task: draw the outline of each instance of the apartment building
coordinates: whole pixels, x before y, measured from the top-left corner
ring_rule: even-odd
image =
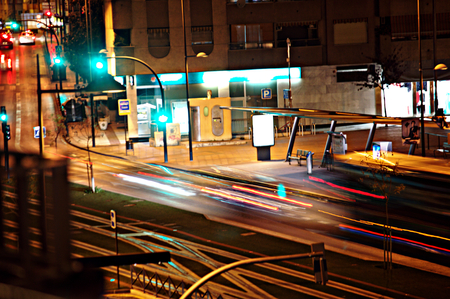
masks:
[[[174,106],[186,109],[185,72],[188,64],[190,98],[204,98],[210,89],[213,97],[230,97],[232,105],[279,107],[290,106],[285,89],[291,89],[292,107],[310,108],[398,116],[409,116],[417,113],[419,81],[419,60],[422,61],[426,114],[434,114],[434,65],[441,63],[450,64],[450,2],[445,0],[263,0],[122,0],[113,1],[105,0],[106,42],[110,54],[132,56],[145,61],[156,73],[166,75],[163,81],[167,108],[174,112]],[[155,78],[145,66],[122,60],[116,60],[111,70],[114,75],[127,77],[127,96],[137,104],[150,103],[157,106],[159,95]],[[370,73],[379,69],[379,63],[392,69],[397,66],[397,84],[384,89],[384,96],[380,89],[361,86],[362,82],[370,82]],[[450,114],[450,85],[445,80],[450,76],[447,71],[438,71],[436,76],[439,107]],[[261,89],[271,89],[271,99],[261,99]],[[420,7],[421,31],[421,43],[418,42],[418,2]],[[233,127],[233,131],[246,130],[247,122]],[[245,119],[245,114],[235,113],[232,119]],[[207,53],[207,58],[194,57],[201,52]],[[279,71],[284,75],[270,76]],[[255,72],[262,77],[256,79]]]

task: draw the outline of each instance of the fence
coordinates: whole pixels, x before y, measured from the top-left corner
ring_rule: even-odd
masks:
[[[150,272],[142,268],[132,265],[130,267],[131,289],[135,289],[147,294],[150,294],[156,296],[162,296],[166,298],[180,298],[191,285],[188,284],[181,280],[177,281],[168,276],[164,279],[157,272]],[[197,290],[192,294],[192,298],[224,299],[221,295],[214,297],[209,291],[203,292]]]

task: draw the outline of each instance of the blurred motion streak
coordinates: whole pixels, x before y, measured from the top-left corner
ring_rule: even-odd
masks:
[[[138,171],[138,175],[139,174],[155,178],[167,181],[172,181],[176,183],[182,184],[193,188],[199,189],[203,188],[203,187],[193,184],[180,181],[176,179],[172,179],[165,177],[157,175],[144,172]]]
[[[127,181],[147,186],[148,187],[152,187],[161,190],[173,193],[184,196],[192,196],[196,194],[179,188],[172,187],[167,185],[144,179],[122,174],[114,174],[114,176],[119,177]]]
[[[306,207],[311,207],[314,205],[291,199],[272,194],[266,193],[249,188],[233,185],[232,188],[238,190],[258,195],[283,201],[299,205]]]
[[[320,210],[318,210],[319,212],[351,221],[363,224],[382,227],[386,226],[383,224],[367,221],[365,220],[358,220],[343,216],[327,212]],[[447,241],[450,241],[450,238],[429,234],[412,230],[400,228],[392,226],[391,227],[392,230],[417,234],[428,237],[435,238]]]
[[[275,211],[278,210],[278,207],[272,206],[255,201],[231,195],[226,193],[213,190],[204,188],[202,188],[201,191],[209,194],[214,195],[241,202],[271,210]]]
[[[439,247],[432,245],[404,238],[395,236],[391,237],[395,240],[413,244],[434,249],[441,251],[448,252],[450,253],[450,249]],[[385,236],[381,233],[378,233],[363,229],[346,225],[345,224],[341,224],[338,226],[342,229],[344,229],[351,230],[364,233],[376,236],[381,237]]]
[[[380,199],[384,199],[384,197],[380,195],[377,195],[370,193],[354,189],[341,186],[328,182],[322,179],[317,178],[310,176],[309,177],[310,180],[326,184],[334,188],[342,189],[342,190],[358,194],[366,196],[368,196]]]
[[[327,192],[334,195],[344,199],[348,201],[356,202],[356,200],[349,198],[339,194],[326,189],[319,186],[315,184],[304,179],[303,181],[310,184],[319,189]]]

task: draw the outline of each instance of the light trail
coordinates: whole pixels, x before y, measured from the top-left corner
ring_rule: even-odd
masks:
[[[269,205],[243,198],[231,195],[226,193],[213,190],[204,188],[202,188],[201,191],[209,194],[218,196],[248,204],[256,206],[270,210],[275,211],[279,210],[278,207],[273,206]]]
[[[263,192],[249,188],[235,185],[233,185],[232,188],[238,190],[261,196],[268,197],[266,198],[271,198],[287,202],[306,207],[311,207],[314,205],[307,203],[306,203],[292,199],[281,197],[277,195]]]
[[[409,243],[417,245],[442,251],[449,252],[450,254],[450,249],[448,249],[428,244],[404,238],[395,236],[392,236],[392,239]],[[345,229],[356,231],[357,231],[368,234],[373,235],[380,237],[384,237],[384,235],[380,233],[373,232],[368,230],[350,226],[344,224],[340,224],[339,227]]]
[[[326,184],[334,188],[336,188],[353,193],[362,195],[376,198],[380,199],[384,199],[384,197],[380,195],[378,195],[363,191],[346,187],[340,186],[330,182],[328,182],[322,179],[310,176],[309,177],[310,180]]]
[[[119,177],[127,181],[139,184],[144,185],[147,187],[150,187],[184,196],[192,196],[196,194],[192,192],[191,192],[178,188],[152,181],[127,175],[121,174],[114,174],[114,176]]]

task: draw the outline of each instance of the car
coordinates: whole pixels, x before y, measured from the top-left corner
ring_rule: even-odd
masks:
[[[12,70],[12,61],[11,57],[8,56],[4,54],[1,54],[0,57],[0,71],[7,71]]]
[[[25,30],[27,31],[22,31],[19,36],[19,44],[30,44],[34,45],[35,43],[36,36],[35,35],[31,30]]]
[[[10,31],[9,30],[1,29],[0,32],[0,47],[5,47],[11,49],[13,49],[14,41],[14,39]]]

